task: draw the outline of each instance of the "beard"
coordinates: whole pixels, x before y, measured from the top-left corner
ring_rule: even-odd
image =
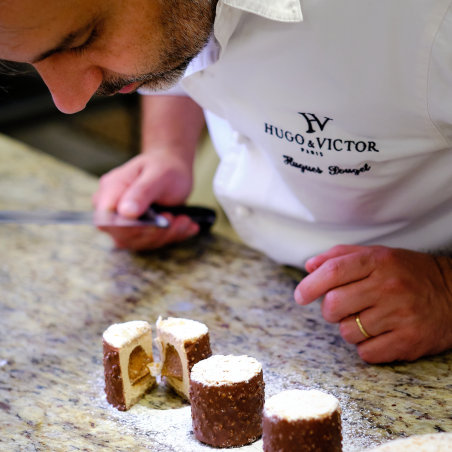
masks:
[[[212,34],[218,0],[159,0],[161,7],[160,23],[162,32],[162,37],[159,44],[160,48],[158,62],[159,70],[139,75],[133,75],[129,77],[113,77],[104,79],[95,94],[101,96],[109,96],[115,94],[124,87],[133,83],[140,83],[139,88],[143,88],[149,91],[166,91],[176,84],[183,76],[189,64],[203,49],[209,41]]]

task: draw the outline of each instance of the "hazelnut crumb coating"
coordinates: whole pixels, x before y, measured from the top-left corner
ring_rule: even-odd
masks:
[[[190,395],[192,407],[192,423],[195,436],[200,441],[215,447],[223,447],[242,446],[254,442],[262,435],[262,414],[264,402],[264,391],[265,387],[261,365],[254,358],[244,357],[226,357],[217,355],[203,361],[205,373],[196,372],[201,363],[194,366],[190,383]]]

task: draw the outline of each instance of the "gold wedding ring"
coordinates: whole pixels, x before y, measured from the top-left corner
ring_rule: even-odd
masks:
[[[362,324],[360,320],[359,313],[357,313],[355,317],[356,322],[362,334],[367,338],[371,338],[372,336],[367,333]]]

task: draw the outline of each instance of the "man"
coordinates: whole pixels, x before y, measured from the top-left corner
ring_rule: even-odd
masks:
[[[339,323],[344,340],[356,345],[361,358],[370,363],[410,360],[452,348],[452,259],[427,252],[452,244],[452,194],[451,173],[452,155],[451,74],[449,44],[452,38],[452,1],[371,0],[259,0],[77,0],[38,2],[34,0],[3,0],[0,4],[0,59],[33,63],[48,86],[59,109],[69,114],[83,109],[92,95],[168,89],[184,74],[181,86],[165,95],[144,97],[143,153],[102,178],[94,202],[97,209],[115,209],[124,216],[137,217],[153,202],[168,205],[183,203],[191,190],[193,154],[205,116],[221,160],[215,181],[215,192],[243,240],[280,262],[305,267],[310,274],[296,287],[295,300],[303,306],[324,295],[321,311],[328,322]],[[118,246],[133,249],[155,248],[195,235],[199,229],[186,217],[169,217],[172,226],[167,230],[109,230]]]

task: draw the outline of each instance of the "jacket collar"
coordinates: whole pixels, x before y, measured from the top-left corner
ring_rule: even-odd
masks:
[[[229,6],[248,12],[253,13],[272,20],[286,22],[301,22],[303,18],[301,7],[300,0],[223,0],[223,3]]]

